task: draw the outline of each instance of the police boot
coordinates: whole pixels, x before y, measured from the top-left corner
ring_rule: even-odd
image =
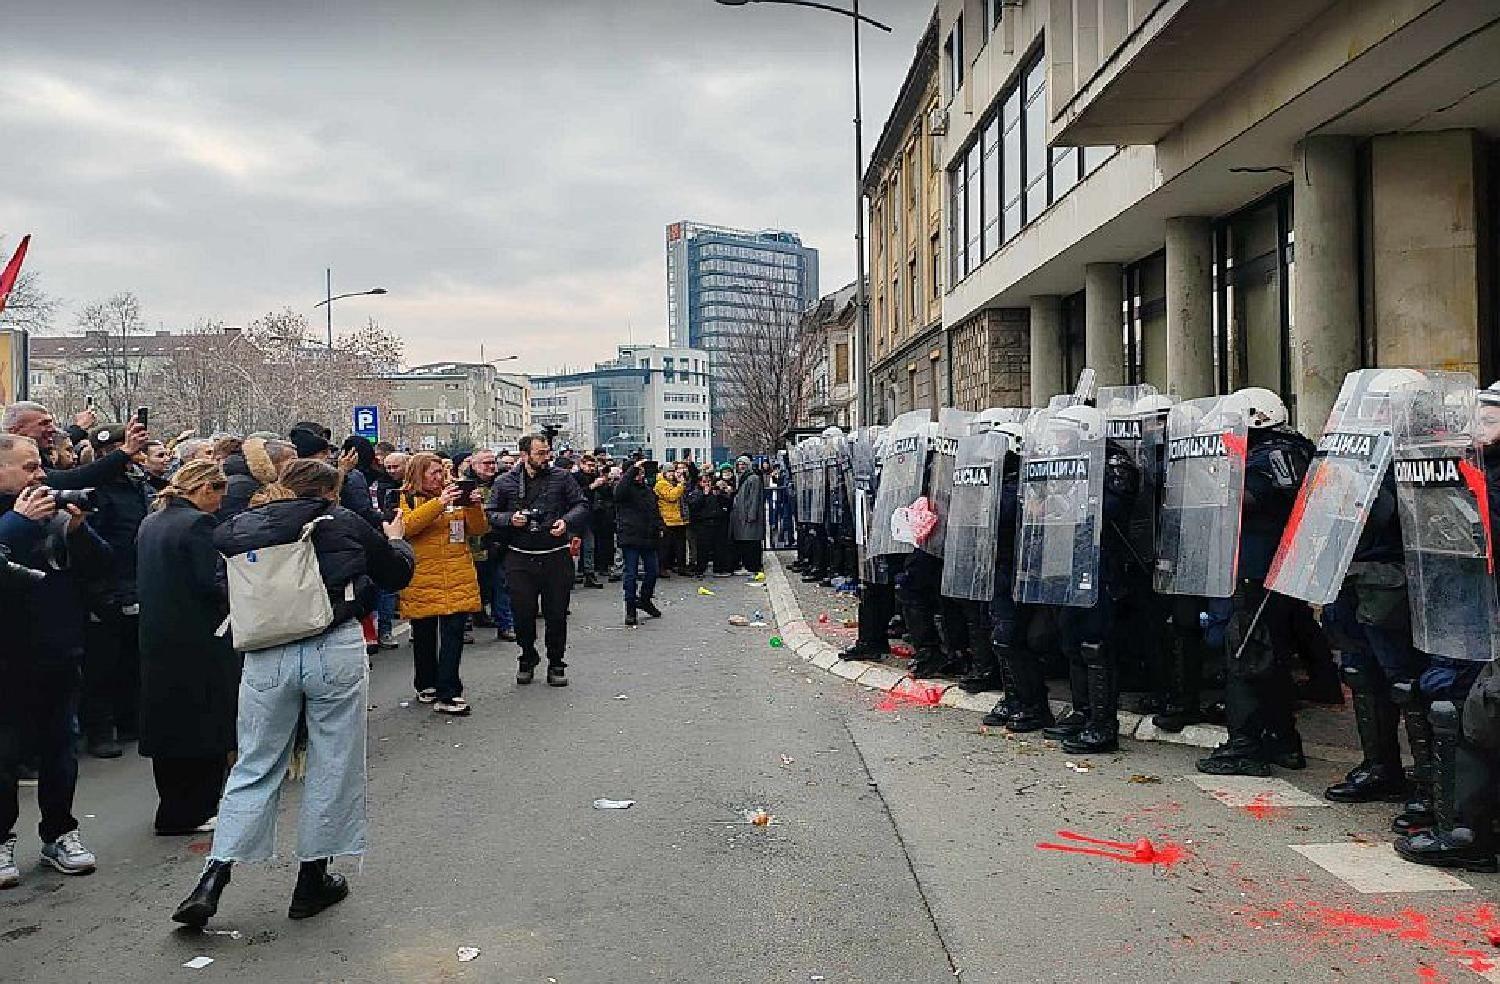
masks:
[[[1007,689],[1007,696],[1014,692],[1014,711],[1002,724],[1011,733],[1030,733],[1053,726],[1056,720],[1051,710],[1043,667],[1039,659],[1033,653],[1017,651],[1008,646],[996,646],[1002,666],[1006,666],[1011,681]]]
[[[1021,706],[1008,647],[992,642],[990,646],[991,652],[995,659],[1002,693],[1002,697],[982,719],[982,724],[996,727],[1005,726],[1020,712]]]
[[[910,665],[910,674],[914,677],[926,679],[935,677],[942,673],[947,660],[940,647],[932,645],[916,649]]]
[[[1088,719],[1086,725],[1076,736],[1064,738],[1061,743],[1062,750],[1071,754],[1088,754],[1118,751],[1118,693],[1116,689],[1115,666],[1103,646],[1096,644],[1084,644],[1080,647],[1083,656],[1088,694]]]
[[[1415,681],[1406,681],[1392,685],[1391,692],[1392,700],[1399,706],[1413,760],[1413,766],[1410,774],[1412,791],[1401,812],[1392,821],[1392,831],[1398,834],[1411,834],[1431,828],[1434,822],[1432,797],[1435,772],[1434,751],[1434,737],[1427,702],[1422,698]]]
[[[1374,802],[1404,802],[1410,789],[1402,769],[1397,731],[1397,709],[1386,693],[1382,693],[1368,670],[1352,666],[1344,668],[1344,678],[1353,693],[1353,708],[1364,761],[1347,773],[1343,781],[1331,785],[1325,791],[1325,798],[1337,802],[1357,803]]]
[[[1069,677],[1071,696],[1071,705],[1068,713],[1056,721],[1055,725],[1043,729],[1043,736],[1050,740],[1060,741],[1077,736],[1089,722],[1089,694],[1087,670],[1077,653],[1069,656]]]
[[[978,637],[971,632],[971,641],[973,645],[973,654],[969,670],[959,681],[958,686],[967,693],[975,693],[994,690],[1002,690],[1005,686],[1005,678],[1002,668],[997,659],[995,649],[990,639]]]
[[[1202,652],[1199,644],[1182,641],[1172,656],[1168,696],[1165,711],[1152,716],[1152,724],[1160,730],[1177,734],[1187,725],[1202,722],[1204,718],[1200,705],[1202,666]]]
[[[1433,792],[1434,827],[1430,830],[1396,838],[1395,852],[1407,861],[1430,866],[1460,868],[1471,871],[1494,872],[1498,868],[1494,843],[1492,797],[1487,763],[1479,750],[1462,739],[1459,709],[1451,701],[1436,701],[1431,705],[1430,716],[1433,730],[1436,771]]]

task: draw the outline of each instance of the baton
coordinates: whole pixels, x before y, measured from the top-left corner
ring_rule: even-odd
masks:
[[[1272,594],[1271,590],[1266,590],[1263,599],[1258,608],[1234,657],[1235,661],[1241,657],[1245,648],[1255,629]]]

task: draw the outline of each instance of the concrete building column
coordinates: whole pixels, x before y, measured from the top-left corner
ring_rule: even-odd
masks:
[[[1353,138],[1333,136],[1306,137],[1297,147],[1293,186],[1296,243],[1294,272],[1295,282],[1293,319],[1297,347],[1292,359],[1298,429],[1310,434],[1320,433],[1347,373],[1360,366],[1360,341],[1359,262],[1357,223],[1358,208],[1355,146]]]
[[[1213,351],[1213,238],[1211,220],[1201,217],[1177,217],[1167,219],[1165,237],[1166,261],[1167,371],[1168,391],[1185,400],[1213,395],[1215,390]]]
[[[1054,295],[1030,297],[1029,315],[1031,405],[1045,407],[1049,398],[1069,390],[1064,378],[1063,318],[1061,297]]]
[[[1123,385],[1126,381],[1125,352],[1123,332],[1123,269],[1119,263],[1093,263],[1085,266],[1085,339],[1086,365],[1095,369],[1097,385]]]

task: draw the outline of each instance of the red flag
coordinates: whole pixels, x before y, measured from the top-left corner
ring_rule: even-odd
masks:
[[[22,239],[18,248],[10,261],[0,275],[0,313],[4,310],[7,299],[17,280],[29,245],[30,235],[28,234]]]

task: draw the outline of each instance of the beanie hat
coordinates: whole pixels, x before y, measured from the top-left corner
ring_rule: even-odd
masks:
[[[330,443],[319,434],[309,430],[301,429],[294,429],[290,432],[289,439],[296,449],[299,458],[309,458],[326,452],[331,449]]]

